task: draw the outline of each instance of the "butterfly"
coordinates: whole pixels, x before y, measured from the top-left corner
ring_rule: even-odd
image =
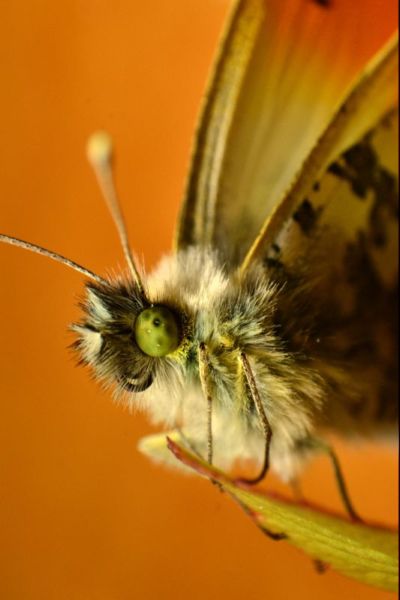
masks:
[[[77,337],[75,347],[81,362],[91,367],[95,375],[131,405],[145,409],[154,421],[174,430],[183,443],[227,470],[238,460],[251,459],[260,470],[246,481],[258,484],[271,468],[287,481],[294,480],[307,458],[319,451],[328,451],[334,462],[343,499],[350,516],[356,518],[333,451],[324,440],[328,431],[347,436],[383,436],[394,429],[396,420],[396,339],[395,304],[397,296],[397,179],[396,170],[397,110],[397,39],[391,39],[358,74],[350,88],[343,92],[348,70],[345,37],[350,32],[326,26],[335,13],[332,2],[274,3],[263,0],[240,0],[232,8],[203,107],[172,254],[164,258],[154,272],[146,275],[134,259],[113,182],[111,141],[105,133],[92,137],[87,151],[116,224],[130,274],[107,279],[54,252],[7,235],[0,235],[1,241],[43,254],[81,272],[88,279],[81,321],[72,327]],[[165,433],[142,441],[140,449],[153,456],[164,456]],[[327,74],[322,57],[336,42],[338,57],[335,69]],[[320,79],[320,95],[315,99],[315,88]],[[304,47],[312,47],[304,61]],[[268,23],[281,23],[275,31]]]

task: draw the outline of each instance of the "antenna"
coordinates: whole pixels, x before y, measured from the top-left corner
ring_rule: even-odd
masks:
[[[36,253],[47,257],[57,262],[65,265],[81,273],[91,279],[103,285],[108,285],[107,281],[75,262],[55,252],[46,249],[38,245],[30,243],[20,239],[6,235],[0,233],[0,242],[7,243]]]
[[[87,146],[87,157],[95,173],[100,188],[117,229],[126,260],[132,275],[141,292],[143,292],[143,286],[139,272],[132,255],[125,223],[116,190],[113,177],[112,162],[113,147],[111,138],[105,131],[97,131],[89,138]]]

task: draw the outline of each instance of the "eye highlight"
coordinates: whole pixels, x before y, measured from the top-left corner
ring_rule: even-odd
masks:
[[[161,306],[154,306],[144,310],[138,315],[135,325],[135,337],[138,347],[146,354],[153,357],[160,357],[168,355],[178,347],[179,343],[179,329],[177,319],[173,312],[168,308]]]

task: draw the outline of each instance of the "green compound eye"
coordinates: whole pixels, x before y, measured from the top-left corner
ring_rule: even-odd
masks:
[[[135,334],[136,342],[140,349],[146,354],[153,357],[158,357],[165,356],[175,350],[179,344],[179,333],[177,320],[175,315],[168,308],[161,306],[155,306],[144,310],[138,315],[135,325]]]

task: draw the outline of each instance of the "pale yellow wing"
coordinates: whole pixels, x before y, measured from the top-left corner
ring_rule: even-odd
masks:
[[[177,249],[193,244],[218,248],[227,263],[236,264],[243,258],[266,219],[291,184],[322,132],[327,126],[354,77],[387,37],[394,23],[386,23],[384,31],[374,32],[370,11],[375,10],[373,2],[323,2],[300,0],[241,0],[234,5],[208,91],[195,141],[191,167],[176,236]]]

